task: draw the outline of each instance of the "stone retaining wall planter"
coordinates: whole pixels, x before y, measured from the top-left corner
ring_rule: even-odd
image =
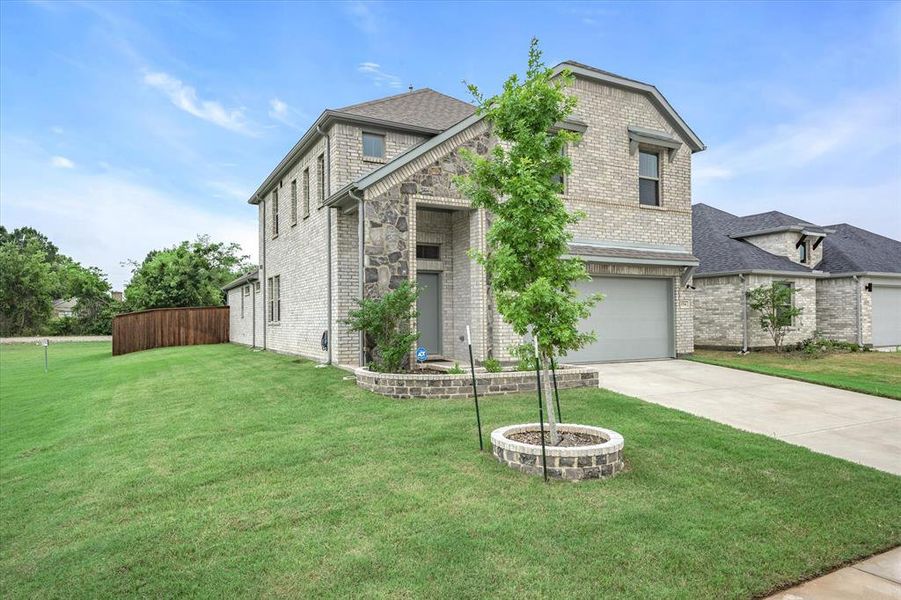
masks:
[[[463,398],[472,396],[472,383],[470,373],[458,374],[432,373],[425,374],[411,373],[402,373],[398,374],[373,372],[359,367],[355,372],[357,384],[364,389],[395,398]],[[479,395],[504,394],[535,391],[536,379],[534,371],[511,371],[496,373],[476,372],[476,384]],[[557,372],[558,389],[567,389],[599,386],[599,376],[597,368],[581,367],[566,367]]]
[[[582,433],[598,437],[606,441],[600,444],[580,446],[546,446],[547,468],[549,477],[573,481],[611,477],[624,468],[623,455],[624,439],[620,434],[614,431],[597,427],[574,424],[557,424],[558,432]],[[528,431],[539,431],[539,423],[507,426],[494,430],[491,435],[494,456],[502,463],[528,474],[542,476],[543,470],[541,446],[519,442],[508,438],[507,435]]]

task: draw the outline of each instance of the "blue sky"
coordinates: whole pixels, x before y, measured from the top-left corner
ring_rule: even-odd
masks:
[[[120,262],[201,233],[239,242],[256,258],[255,211],[245,200],[321,111],[401,91],[410,83],[465,98],[464,78],[494,92],[509,73],[522,70],[530,37],[539,36],[548,63],[573,59],[656,85],[710,148],[694,157],[693,198],[741,215],[776,209],[820,223],[848,222],[900,239],[901,231],[901,3],[653,3],[358,3],[198,4],[55,3],[37,2],[0,4],[0,221],[9,228],[26,224],[40,229],[77,260],[104,268],[117,288],[129,278]]]

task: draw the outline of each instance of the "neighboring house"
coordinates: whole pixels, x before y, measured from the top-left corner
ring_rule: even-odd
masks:
[[[78,300],[77,298],[72,298],[68,299],[58,299],[52,301],[52,314],[53,318],[71,317],[75,316],[75,310]]]
[[[471,208],[451,180],[466,168],[458,150],[463,147],[485,155],[495,142],[488,125],[472,105],[426,88],[323,113],[248,200],[259,209],[261,293],[251,293],[258,316],[265,318],[249,339],[245,327],[232,327],[235,341],[351,366],[367,362],[359,334],[351,333],[344,322],[360,297],[378,297],[407,280],[417,282],[421,291],[416,326],[429,355],[465,360],[465,327],[470,326],[476,361],[491,357],[509,361],[513,345],[521,342],[497,312],[484,270],[467,255],[471,248],[483,248],[491,214]],[[584,138],[567,149],[574,171],[564,180],[568,208],[584,211],[586,218],[574,227],[573,255],[585,259],[592,281],[579,284],[584,292],[601,291],[607,296],[583,326],[597,332],[599,341],[566,358],[574,362],[668,357],[693,352],[692,296],[686,287],[696,260],[691,251],[691,156],[705,146],[653,86],[568,61],[555,68],[571,70],[576,79],[569,91],[580,99],[573,117],[558,127],[580,131]],[[238,282],[229,291],[233,326],[247,297],[234,291],[248,282]]]
[[[758,316],[748,309],[747,290],[779,281],[794,288],[793,302],[804,310],[796,319],[785,339],[786,343],[798,342],[818,332],[825,337],[874,346],[901,346],[901,242],[884,237],[846,224],[819,226],[777,211],[740,217],[704,204],[695,204],[693,208],[693,249],[700,262],[693,279],[695,345],[699,347],[743,348],[772,346],[772,339],[760,328]]]
[[[229,316],[229,331],[230,341],[254,347],[261,345],[256,338],[263,327],[263,311],[261,301],[261,288],[258,277],[258,268],[234,280],[222,288],[227,293],[227,303],[230,307]]]

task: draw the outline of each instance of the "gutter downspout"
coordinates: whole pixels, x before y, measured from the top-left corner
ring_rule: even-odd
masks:
[[[332,207],[326,207],[326,250],[327,272],[327,349],[326,364],[332,364],[333,358],[332,347],[333,349],[333,337],[332,324],[333,316],[332,312],[333,294],[332,271]],[[321,125],[316,125],[316,132],[326,138],[326,198],[331,195],[331,168],[330,136],[322,130]]]
[[[365,252],[364,245],[365,239],[364,216],[364,201],[362,196],[356,196],[354,188],[349,188],[348,193],[351,199],[357,200],[358,206],[358,294],[360,301],[364,296],[364,262]],[[362,367],[366,366],[364,343],[364,334],[360,331],[359,338],[359,366]]]
[[[741,290],[742,302],[742,354],[748,354],[748,300],[747,296],[748,292],[747,287],[747,280],[744,274],[739,274],[738,276],[741,283],[742,291]]]
[[[262,253],[262,258],[260,266],[261,275],[260,280],[262,292],[263,316],[263,349],[267,349],[267,323],[266,319],[267,315],[266,310],[266,276],[265,278],[266,269],[266,204],[264,199],[256,195],[260,205],[262,214],[261,223]]]
[[[851,278],[856,282],[856,317],[857,343],[859,346],[863,346],[862,315],[862,283],[859,276],[855,275]]]

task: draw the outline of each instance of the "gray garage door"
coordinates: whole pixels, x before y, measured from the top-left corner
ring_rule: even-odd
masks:
[[[901,345],[901,287],[894,287],[874,286],[871,297],[872,303],[872,330],[874,346],[890,346]]]
[[[671,279],[600,277],[595,277],[590,281],[577,284],[582,293],[604,293],[605,299],[595,307],[592,315],[582,323],[580,329],[584,331],[595,331],[597,342],[567,356],[565,360],[571,362],[586,362],[662,358],[673,357],[673,309]]]

